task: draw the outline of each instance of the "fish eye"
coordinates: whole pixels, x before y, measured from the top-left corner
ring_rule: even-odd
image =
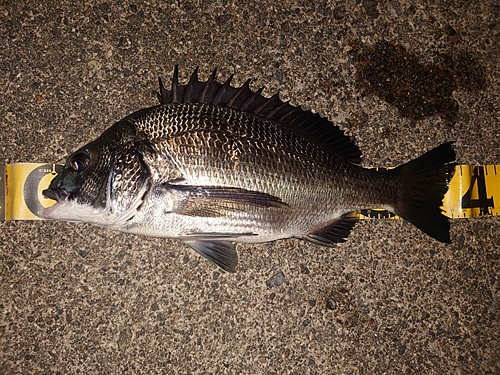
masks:
[[[85,170],[89,165],[90,161],[90,158],[88,154],[83,152],[80,152],[71,157],[70,161],[69,159],[69,164],[73,170],[77,172],[81,172]]]

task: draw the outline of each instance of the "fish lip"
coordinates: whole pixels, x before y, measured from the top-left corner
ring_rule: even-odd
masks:
[[[46,189],[42,191],[43,196],[49,199],[55,200],[59,203],[66,201],[70,194],[67,190],[60,188],[56,189]]]

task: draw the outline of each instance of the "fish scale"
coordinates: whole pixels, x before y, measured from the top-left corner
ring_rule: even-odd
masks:
[[[321,245],[331,246],[346,239],[357,219],[355,211],[380,206],[397,214],[440,241],[449,242],[449,224],[440,207],[453,172],[455,155],[451,143],[444,144],[418,158],[390,171],[379,171],[359,166],[360,152],[349,137],[325,118],[281,101],[277,95],[267,98],[249,89],[248,82],[239,88],[232,87],[229,80],[222,84],[215,81],[215,71],[206,82],[199,81],[196,71],[186,85],[179,84],[177,68],[174,73],[171,90],[166,90],[160,83],[160,105],[140,110],[128,116],[105,131],[101,136],[70,155],[63,170],[43,193],[48,197],[57,200],[56,204],[43,212],[46,218],[87,222],[125,232],[158,237],[178,238],[226,271],[235,271],[237,256],[232,242],[256,243],[294,237],[307,239]]]
[[[235,186],[252,190],[261,191],[274,195],[286,186],[294,190],[311,189],[319,180],[319,174],[322,173],[324,181],[330,180],[328,170],[317,171],[315,180],[313,178],[313,171],[308,162],[302,162],[300,155],[294,155],[283,152],[277,157],[276,153],[269,149],[268,144],[256,145],[254,140],[244,141],[240,139],[236,146],[240,151],[240,156],[237,163],[227,157],[219,147],[225,140],[216,141],[217,136],[207,137],[190,133],[178,137],[174,137],[170,140],[168,149],[169,155],[182,169],[182,175],[187,177],[186,183],[196,185]],[[291,203],[296,195],[292,194],[283,199]],[[207,157],[206,152],[212,153]],[[245,178],[252,175],[251,179]]]

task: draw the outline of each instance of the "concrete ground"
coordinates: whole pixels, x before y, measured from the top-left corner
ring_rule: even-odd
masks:
[[[500,374],[500,223],[498,217],[453,220],[451,245],[440,244],[403,221],[382,220],[364,221],[356,225],[348,241],[331,250],[298,240],[238,246],[240,263],[237,274],[223,274],[180,242],[121,234],[86,225],[57,222],[0,222],[0,374]],[[265,85],[268,96],[279,90],[283,98],[319,112],[356,137],[367,166],[398,165],[443,142],[455,139],[460,164],[500,164],[500,57],[498,1],[343,0],[339,1],[133,1],[0,1],[0,163],[25,162],[55,162],[98,135],[117,120],[138,109],[154,105],[158,75],[167,81],[177,63],[184,81],[197,65],[203,79],[217,66],[221,80],[234,72],[236,84],[252,77],[254,88]]]

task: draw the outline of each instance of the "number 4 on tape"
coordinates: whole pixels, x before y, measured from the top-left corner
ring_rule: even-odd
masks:
[[[483,216],[500,216],[500,173],[500,166],[496,165],[474,166],[462,165],[456,167],[455,174],[450,184],[449,190],[443,202],[443,207],[450,218],[465,218]]]

